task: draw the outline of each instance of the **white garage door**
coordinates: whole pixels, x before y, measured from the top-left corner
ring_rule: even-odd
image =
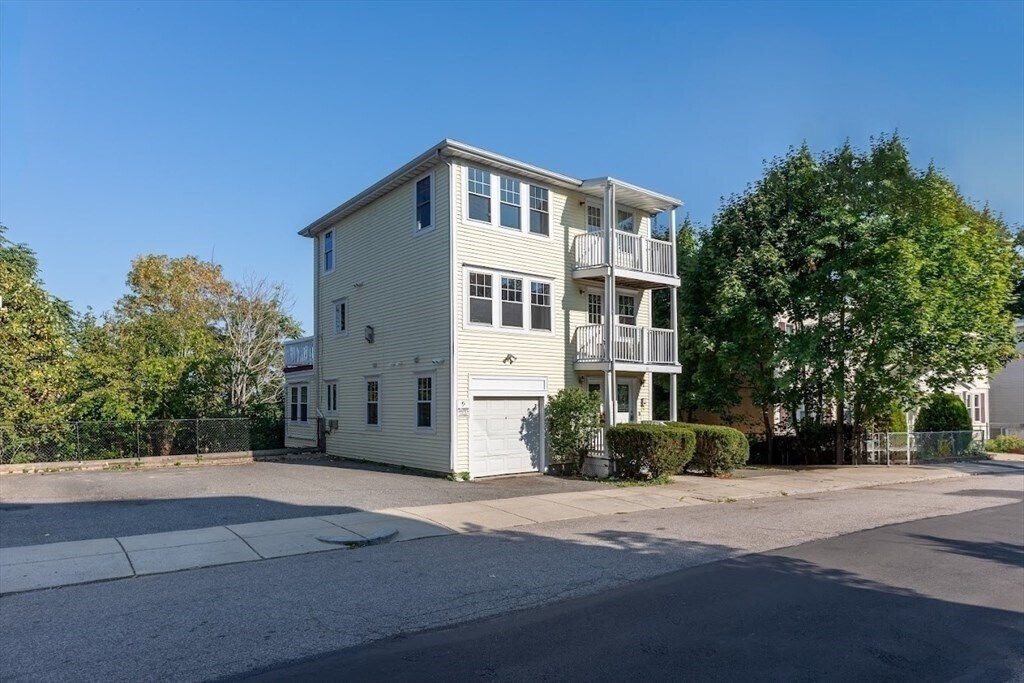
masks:
[[[541,467],[542,422],[540,416],[540,400],[536,398],[478,398],[474,400],[470,429],[470,472],[475,477],[538,471]]]

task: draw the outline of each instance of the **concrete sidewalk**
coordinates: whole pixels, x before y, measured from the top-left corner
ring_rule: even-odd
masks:
[[[405,541],[434,536],[495,530],[562,520],[789,495],[817,493],[856,488],[920,482],[1024,469],[1017,464],[974,462],[938,466],[817,468],[795,471],[769,470],[745,470],[729,479],[678,476],[672,484],[647,487],[612,487],[584,492],[572,492],[481,501],[355,512],[325,516],[296,518],[170,532],[0,549],[0,595],[91,582],[332,550],[384,537]]]

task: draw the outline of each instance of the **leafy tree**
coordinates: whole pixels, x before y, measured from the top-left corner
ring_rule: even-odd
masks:
[[[684,371],[678,376],[659,374],[654,375],[654,404],[658,419],[678,420],[680,416],[669,416],[669,382],[677,381],[679,411],[686,411],[688,420],[692,421],[694,411],[698,406],[694,367],[696,359],[692,351],[698,347],[698,340],[694,338],[692,325],[688,324],[688,302],[683,284],[677,295],[679,359]],[[676,244],[677,271],[684,284],[693,271],[699,236],[696,227],[687,215],[677,229]],[[652,322],[655,327],[664,328],[671,327],[670,289],[656,289],[652,296]],[[659,236],[663,239],[669,239],[667,230]]]
[[[972,422],[964,402],[954,395],[947,393],[937,393],[929,396],[921,408],[915,422],[914,428],[916,432],[957,431],[968,431],[972,429]]]
[[[47,423],[62,420],[67,414],[68,368],[73,316],[69,303],[49,295],[38,275],[38,261],[33,251],[24,244],[15,244],[6,237],[8,228],[0,224],[0,344],[0,423]]]

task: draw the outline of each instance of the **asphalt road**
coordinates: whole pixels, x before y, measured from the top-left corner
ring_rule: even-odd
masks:
[[[696,567],[606,593],[413,636],[389,639],[249,676],[246,680],[330,680],[343,673],[346,680],[395,682],[457,680],[515,681],[842,680],[905,680],[1024,681],[1024,502],[987,509],[890,526]]]

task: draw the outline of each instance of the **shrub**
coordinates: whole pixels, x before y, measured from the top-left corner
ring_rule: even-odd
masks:
[[[961,399],[952,394],[944,393],[933,394],[927,398],[916,419],[914,430],[918,432],[959,431],[970,431],[972,427],[972,422],[966,407]]]
[[[683,426],[694,431],[696,443],[694,456],[687,465],[687,469],[697,469],[709,475],[719,475],[728,473],[737,467],[744,465],[749,460],[750,447],[746,436],[738,430],[730,427],[695,424],[683,424]]]
[[[640,424],[628,423],[609,428],[606,436],[618,476],[632,479],[655,478],[668,474],[676,474],[693,457],[695,446],[695,436],[693,431],[678,424]]]
[[[589,452],[594,434],[600,429],[601,397],[597,394],[592,394],[577,387],[569,387],[561,390],[553,397],[549,397],[546,408],[548,425],[548,437],[553,464],[562,465],[573,471],[580,471]]]
[[[985,450],[989,452],[1002,453],[1011,453],[1024,454],[1024,438],[1013,435],[1001,435],[988,440],[985,444]]]

